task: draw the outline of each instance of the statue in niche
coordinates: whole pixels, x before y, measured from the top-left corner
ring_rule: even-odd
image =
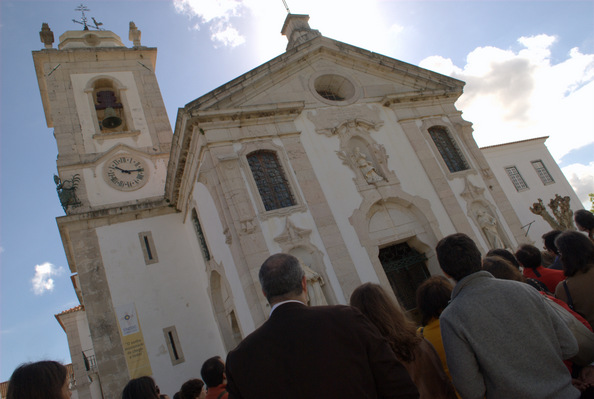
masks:
[[[308,306],[322,306],[328,304],[324,295],[321,287],[325,285],[325,283],[321,275],[310,268],[306,264],[300,263],[305,273],[307,284]]]
[[[489,244],[492,249],[499,248],[504,248],[506,247],[499,235],[497,220],[491,215],[483,210],[477,211],[477,221],[481,229],[485,235]]]
[[[376,169],[373,165],[367,158],[365,154],[361,152],[359,147],[355,147],[353,154],[357,166],[361,171],[363,175],[368,183],[375,183],[384,180],[384,178],[378,174]]]

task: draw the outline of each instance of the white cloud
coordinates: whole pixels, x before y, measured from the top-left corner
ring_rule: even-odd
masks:
[[[220,21],[212,24],[210,28],[211,34],[211,38],[215,43],[220,43],[224,46],[235,47],[244,43],[245,42],[245,38],[239,34],[239,33],[235,28],[230,25]]]
[[[474,136],[480,146],[497,144],[542,136],[550,136],[547,145],[554,158],[558,160],[572,150],[594,142],[594,135],[590,132],[594,122],[594,63],[594,54],[583,54],[576,48],[572,49],[564,61],[551,65],[551,48],[558,39],[547,34],[521,38],[517,42],[525,47],[517,52],[491,47],[480,47],[468,54],[464,67],[455,66],[450,59],[436,56],[422,60],[421,66],[466,81],[465,91],[456,106],[464,112],[464,118],[474,124]]]
[[[185,14],[191,18],[198,18],[200,22],[193,25],[193,29],[200,30],[200,23],[208,25],[211,33],[210,37],[216,46],[221,45],[231,47],[235,47],[245,42],[245,39],[232,24],[230,18],[241,16],[241,11],[243,7],[243,3],[238,0],[174,0],[174,4],[175,10],[179,13]]]
[[[48,291],[53,291],[54,287],[54,281],[52,276],[57,276],[63,273],[64,269],[61,267],[57,267],[52,264],[46,261],[45,263],[35,266],[35,274],[32,280],[31,279],[33,291],[36,295],[41,295]]]
[[[428,57],[421,62],[420,66],[467,82],[464,91],[457,104],[458,109],[463,110],[465,119],[473,123],[474,137],[480,147],[548,135],[547,147],[558,163],[563,156],[574,150],[594,142],[592,131],[594,121],[594,54],[584,54],[574,47],[561,62],[553,65],[551,61],[551,49],[557,40],[556,36],[542,35],[522,37],[517,40],[524,48],[516,52],[492,47],[478,47],[468,55],[464,67],[458,67],[449,59],[438,56]],[[563,172],[585,206],[589,203],[587,193],[594,191],[594,162],[587,165],[576,163],[563,168]]]
[[[590,210],[591,206],[588,194],[594,193],[594,160],[587,165],[579,164],[573,164],[561,169],[573,188],[585,208]]]

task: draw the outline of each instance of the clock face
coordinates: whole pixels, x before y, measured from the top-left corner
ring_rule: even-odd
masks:
[[[104,177],[108,184],[117,190],[126,191],[133,191],[138,189],[145,185],[148,179],[146,163],[142,159],[126,154],[121,154],[110,159],[104,166]]]

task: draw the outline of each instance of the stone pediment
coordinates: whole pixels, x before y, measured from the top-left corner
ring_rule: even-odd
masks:
[[[330,105],[346,105],[358,102],[379,102],[383,104],[393,102],[415,101],[428,95],[451,96],[457,97],[462,94],[463,82],[437,73],[322,36],[318,36],[297,46],[277,57],[218,88],[186,105],[184,111],[195,117],[207,112],[213,114],[235,110],[238,114],[244,108],[276,108],[278,104],[302,102],[307,108],[317,108]],[[324,97],[329,90],[330,99]],[[330,96],[337,94],[339,98]]]

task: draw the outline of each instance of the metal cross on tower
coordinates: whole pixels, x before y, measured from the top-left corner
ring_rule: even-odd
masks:
[[[74,10],[76,11],[80,11],[82,14],[81,20],[72,19],[73,22],[83,25],[84,29],[82,30],[89,30],[89,28],[91,28],[97,30],[103,30],[100,26],[104,24],[96,21],[94,17],[91,17],[93,24],[91,25],[87,23],[88,20],[85,11],[91,11],[87,7],[82,4],[81,4]]]

